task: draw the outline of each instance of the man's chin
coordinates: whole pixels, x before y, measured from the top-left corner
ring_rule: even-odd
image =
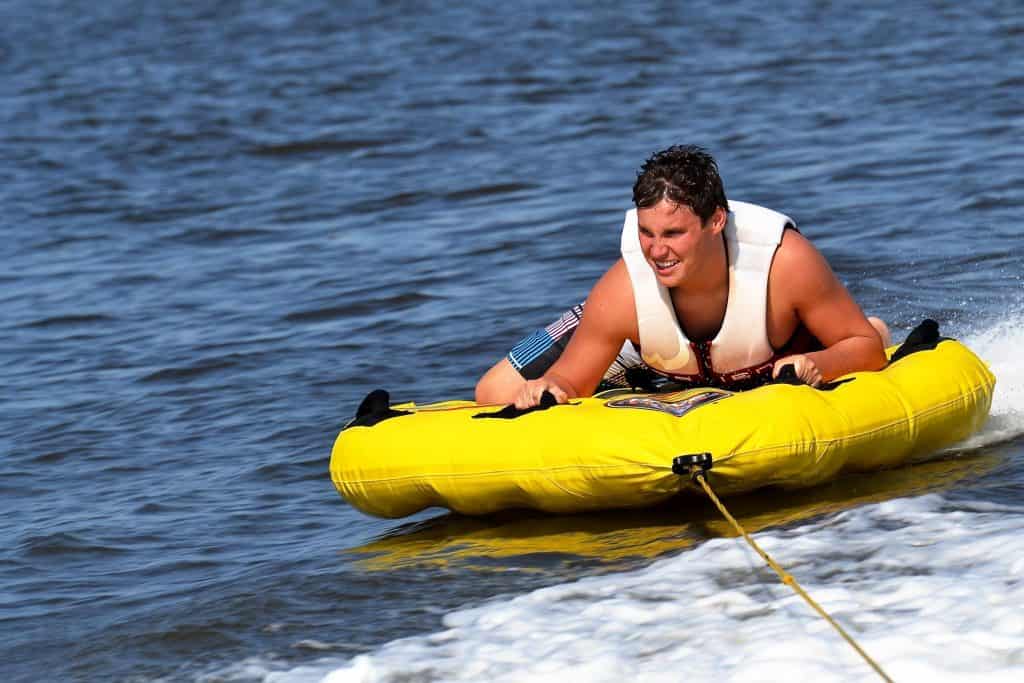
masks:
[[[655,277],[659,284],[668,288],[678,286],[681,280],[681,275],[675,272],[665,275],[663,275],[655,271]]]

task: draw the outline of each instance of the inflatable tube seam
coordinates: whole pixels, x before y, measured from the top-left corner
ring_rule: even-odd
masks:
[[[336,480],[349,484],[372,484],[413,480],[446,479],[459,479],[515,475],[528,475],[547,474],[567,471],[569,472],[623,470],[629,472],[635,472],[638,466],[644,466],[644,463],[629,462],[631,463],[608,465],[570,465],[555,467],[550,466],[529,468],[523,468],[455,473],[419,473],[412,475],[402,475],[368,479],[363,478],[359,479],[348,478]],[[663,469],[671,471],[671,459],[668,459],[665,467],[649,466],[651,470]]]

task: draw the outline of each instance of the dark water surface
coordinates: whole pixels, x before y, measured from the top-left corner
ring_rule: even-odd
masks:
[[[718,157],[730,196],[771,206],[793,216],[866,309],[890,320],[899,336],[925,315],[937,318],[949,334],[969,336],[1024,317],[1024,264],[1021,259],[1024,15],[1018,2],[867,2],[851,8],[797,1],[764,13],[755,4],[593,3],[432,3],[21,1],[0,2],[0,150],[2,378],[6,393],[0,412],[0,663],[4,680],[187,680],[256,656],[295,666],[324,655],[351,656],[396,638],[437,629],[442,614],[462,605],[610,570],[600,559],[555,552],[492,560],[492,570],[441,563],[368,570],[352,550],[402,526],[356,513],[335,494],[326,471],[332,439],[365,392],[383,385],[398,399],[470,397],[476,378],[517,339],[581,298],[614,257],[636,167],[653,151],[678,142],[703,144]],[[1024,470],[1014,457],[967,481],[1007,483],[998,495],[1024,503]],[[1012,430],[1000,453],[1024,454],[1020,431]],[[648,562],[637,558],[613,565],[617,571]],[[440,535],[468,533],[455,522]]]

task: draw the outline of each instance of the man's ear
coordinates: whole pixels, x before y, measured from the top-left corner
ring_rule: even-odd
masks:
[[[728,218],[728,212],[723,208],[719,206],[708,220],[708,228],[712,234],[719,234],[725,228]]]

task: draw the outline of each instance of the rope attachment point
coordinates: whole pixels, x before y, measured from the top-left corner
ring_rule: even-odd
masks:
[[[688,476],[693,480],[707,472],[712,466],[712,455],[708,451],[703,453],[687,454],[678,456],[673,459],[672,469],[673,473],[682,476]]]

